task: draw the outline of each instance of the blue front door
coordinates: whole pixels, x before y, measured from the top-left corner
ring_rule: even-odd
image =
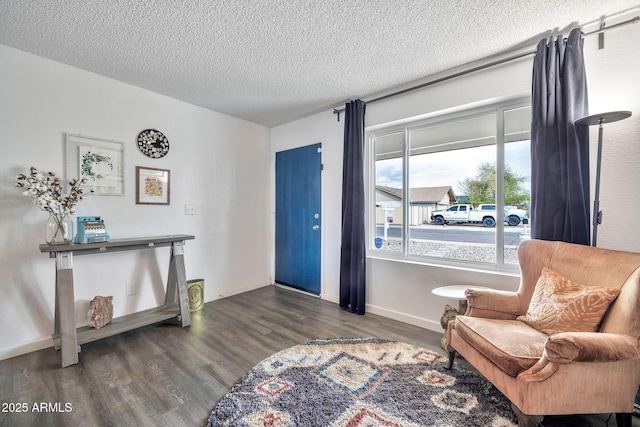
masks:
[[[276,153],[276,188],[275,241],[276,245],[275,260],[275,282],[320,295],[321,227],[321,143],[284,151]]]

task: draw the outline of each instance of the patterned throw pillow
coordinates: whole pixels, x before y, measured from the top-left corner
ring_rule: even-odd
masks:
[[[561,332],[594,332],[605,314],[610,304],[618,295],[621,289],[613,287],[589,287],[577,284],[545,267],[537,283],[526,315],[520,316],[516,319],[523,321],[538,330],[549,335]]]

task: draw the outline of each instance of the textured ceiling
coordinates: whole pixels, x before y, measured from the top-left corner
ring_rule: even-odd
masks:
[[[562,30],[584,24],[596,24],[602,16],[609,16],[638,6],[638,0],[475,0],[221,0],[0,0],[0,43],[194,104],[271,127],[340,105],[351,99],[366,98],[406,83],[488,56],[523,46],[531,46],[554,29]]]

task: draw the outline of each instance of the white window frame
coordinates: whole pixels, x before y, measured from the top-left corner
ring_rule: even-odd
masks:
[[[497,221],[495,237],[496,263],[486,263],[409,254],[409,245],[410,209],[404,204],[409,198],[409,132],[412,130],[490,114],[496,114],[496,194],[496,212],[502,212],[504,208],[504,180],[505,158],[504,125],[504,112],[510,110],[531,106],[530,99],[527,95],[508,100],[497,100],[478,107],[462,107],[453,112],[434,113],[427,119],[403,120],[402,125],[379,125],[365,129],[366,152],[365,157],[365,186],[367,257],[371,258],[467,270],[486,271],[502,274],[512,275],[520,273],[518,264],[504,264],[504,221]],[[402,182],[403,202],[402,241],[401,252],[374,250],[376,215],[374,206],[376,198],[375,153],[373,149],[374,138],[403,132],[403,178]]]

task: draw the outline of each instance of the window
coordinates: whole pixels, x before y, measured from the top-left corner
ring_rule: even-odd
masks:
[[[528,220],[530,193],[530,110],[527,100],[517,103],[492,105],[488,107],[434,117],[428,120],[413,122],[399,128],[378,129],[368,133],[368,157],[370,161],[369,197],[371,209],[369,213],[370,254],[384,257],[422,259],[432,262],[478,264],[514,268],[517,264],[517,248],[521,241],[529,237]]]

